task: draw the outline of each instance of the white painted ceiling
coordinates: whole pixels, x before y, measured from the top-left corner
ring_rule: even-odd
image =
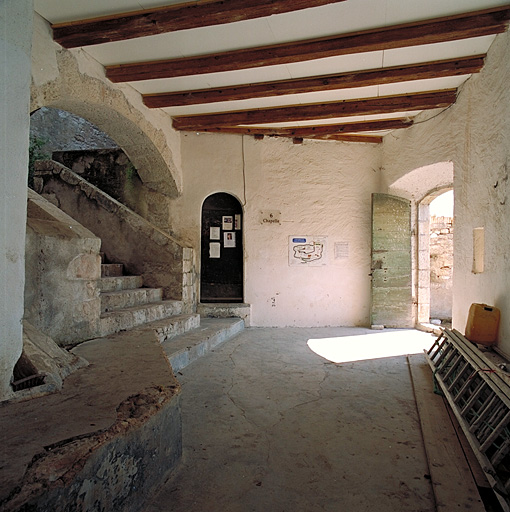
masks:
[[[484,9],[509,4],[507,0],[347,0],[339,3],[251,20],[84,47],[84,51],[103,65],[184,57],[314,38],[417,21]],[[131,82],[131,86],[142,94],[196,89],[312,76],[424,62],[486,53],[496,36],[485,36],[464,40],[327,58],[297,63],[191,76]],[[167,108],[163,109],[170,115],[180,115],[250,109],[273,106],[328,102],[338,100],[375,97],[459,87],[470,75],[413,81],[386,85],[255,99]],[[181,3],[177,0],[35,0],[35,11],[52,24]],[[341,118],[315,121],[280,123],[276,126],[305,126],[309,124],[328,124],[413,115],[417,112],[403,112],[398,114]]]

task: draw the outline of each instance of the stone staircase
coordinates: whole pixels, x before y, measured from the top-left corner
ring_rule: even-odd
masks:
[[[162,300],[163,292],[161,288],[144,288],[142,276],[124,275],[124,266],[120,263],[101,263],[101,278],[99,282],[101,305],[100,328],[100,336],[106,336],[121,331],[132,329],[150,323],[159,322],[153,327],[164,334],[163,339],[168,339],[200,326],[200,316],[196,314],[182,314],[182,302],[174,300]]]
[[[240,318],[201,318],[200,314],[182,314],[182,302],[173,300],[162,300],[162,288],[144,288],[142,276],[124,275],[124,265],[117,263],[102,263],[102,276],[99,283],[101,304],[101,336],[105,337],[121,331],[131,330],[141,336],[148,329],[152,330],[161,344],[166,357],[174,372],[178,372],[210,351],[220,344],[234,337],[244,329],[245,321]]]

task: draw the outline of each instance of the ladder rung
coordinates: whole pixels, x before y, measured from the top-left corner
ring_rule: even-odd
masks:
[[[477,373],[469,364],[470,373],[466,380],[454,398],[456,404],[460,399],[464,397],[464,395],[472,383],[477,381],[472,380],[476,377]],[[473,393],[483,384],[483,380],[481,378],[476,387],[472,392]]]
[[[467,364],[463,358],[461,354],[460,353],[458,357],[444,376],[443,379],[445,383],[445,384],[449,384],[446,381],[450,378],[451,374],[455,376],[453,378],[453,382],[455,382]],[[455,375],[454,374],[462,363],[464,363],[464,365],[457,375]],[[450,389],[450,386],[448,386],[448,389]]]
[[[434,363],[436,367],[439,367],[450,352],[455,350],[455,348],[451,341],[447,339],[446,338],[443,344],[444,345],[445,345],[438,358]]]
[[[500,448],[496,451],[490,460],[492,465],[496,467],[504,458],[508,453],[510,449],[510,437],[508,437],[502,444]]]
[[[457,368],[460,363],[463,359],[461,354],[457,352],[456,352],[454,356],[451,360],[447,370],[446,371],[442,376],[444,382],[446,383],[450,376]]]
[[[447,341],[447,339],[443,332],[441,335],[437,338],[432,346],[427,353],[430,357],[433,360],[436,356],[441,350]],[[444,340],[440,343],[439,343],[442,338]],[[436,349],[435,351],[433,350]]]
[[[452,347],[452,351],[451,349],[448,354],[443,360],[437,369],[437,372],[441,374],[442,371],[449,367],[450,363],[451,363],[455,356],[458,356],[458,351],[454,348],[456,347]]]
[[[502,403],[498,403],[492,410],[489,416],[485,419],[476,432],[476,436],[481,446],[485,442],[488,437],[494,432],[495,428],[503,418],[508,410]]]
[[[469,364],[466,360],[461,357],[459,362],[456,366],[458,367],[463,363],[462,367],[457,373],[448,387],[448,391],[452,391],[450,390],[456,385],[460,378],[464,375],[464,371],[469,365]],[[444,379],[446,380],[448,377],[445,375]]]
[[[467,412],[471,409],[474,403],[478,399],[482,392],[486,389],[490,389],[489,385],[482,379],[477,387],[471,396],[468,401],[464,406],[461,411],[461,415],[464,417]]]
[[[487,398],[487,400],[478,411],[474,411],[476,420],[470,425],[469,431],[473,433],[478,427],[487,417],[491,412],[491,410],[495,403],[498,398],[496,394],[492,390],[491,393]]]
[[[493,431],[487,438],[483,443],[480,448],[481,452],[485,452],[489,447],[497,438],[510,421],[510,411],[506,410],[506,413],[493,430]]]

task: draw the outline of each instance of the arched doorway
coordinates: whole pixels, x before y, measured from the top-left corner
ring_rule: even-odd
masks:
[[[242,206],[234,196],[226,193],[217,193],[207,197],[202,207],[201,254],[201,269],[200,300],[204,303],[243,303],[243,247],[242,224]]]
[[[450,186],[430,192],[418,205],[418,319],[418,323],[429,323],[431,319],[440,320],[447,323],[451,321],[452,297],[451,293],[453,260],[453,192]]]
[[[436,197],[430,204],[430,318],[433,323],[440,321],[442,325],[450,326],[452,317],[453,239],[454,222],[453,217],[453,189]]]
[[[450,161],[441,161],[435,163],[416,168],[403,174],[388,187],[388,193],[397,196],[407,198],[412,201],[411,226],[412,237],[411,241],[413,302],[415,306],[413,313],[415,324],[429,323],[430,319],[430,203],[437,197],[453,188],[454,174],[454,163]]]

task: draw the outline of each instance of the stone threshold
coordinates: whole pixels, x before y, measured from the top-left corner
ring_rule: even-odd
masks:
[[[245,327],[250,327],[251,323],[250,321],[251,313],[251,304],[245,303],[199,303],[197,306],[197,312],[204,318],[241,318],[244,322]]]

